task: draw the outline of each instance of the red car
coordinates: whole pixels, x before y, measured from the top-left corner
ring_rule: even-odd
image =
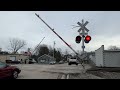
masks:
[[[0,63],[0,79],[9,78],[7,79],[11,78],[15,79],[19,76],[18,75],[21,71],[18,67],[14,66],[11,66],[5,63],[1,62]]]

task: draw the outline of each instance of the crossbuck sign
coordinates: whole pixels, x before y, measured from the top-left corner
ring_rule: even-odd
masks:
[[[89,22],[87,21],[84,23],[83,19],[81,24],[80,22],[77,23],[81,28],[77,31],[80,32],[82,31],[83,32],[79,34],[83,35],[87,35],[89,33],[85,33],[85,31],[88,32],[90,31],[85,27]]]

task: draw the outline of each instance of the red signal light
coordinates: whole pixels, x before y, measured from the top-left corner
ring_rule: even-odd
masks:
[[[87,41],[90,41],[91,39],[90,35],[89,37],[88,35],[86,38]]]
[[[81,36],[77,36],[76,39],[76,43],[80,43],[81,41]]]
[[[87,35],[85,38],[85,43],[89,43],[90,39],[91,41],[91,36]]]

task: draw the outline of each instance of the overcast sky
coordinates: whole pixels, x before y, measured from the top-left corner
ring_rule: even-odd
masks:
[[[77,22],[81,22],[82,19],[86,20],[84,21],[89,21],[89,23],[86,27],[90,30],[89,33],[89,34],[92,38],[92,39],[89,44],[85,44],[85,50],[88,51],[93,51],[97,49],[102,45],[105,45],[105,49],[109,48],[108,47],[108,46],[115,45],[119,47],[120,47],[120,11],[0,11],[0,46],[2,49],[3,50],[8,50],[9,43],[9,39],[12,38],[17,38],[21,39],[26,40],[27,44],[26,48],[28,47],[33,48],[41,41],[44,36],[45,38],[43,42],[41,43],[53,46],[53,42],[55,41],[56,43],[55,47],[57,48],[61,48],[62,50],[63,51],[67,49],[67,50],[72,52],[53,32],[41,21],[35,16],[35,13],[39,14],[52,28],[54,28],[57,33],[69,44],[76,50],[80,50],[81,52],[81,43],[79,44],[78,45],[75,41],[75,37],[80,34],[77,32],[79,28],[77,28],[71,29],[74,27],[70,25],[77,25]]]

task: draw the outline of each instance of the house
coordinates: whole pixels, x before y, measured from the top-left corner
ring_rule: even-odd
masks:
[[[37,60],[39,64],[51,64],[49,63],[57,60],[53,57],[49,55],[45,54],[41,56],[37,59]]]
[[[104,50],[104,45],[101,46],[101,47],[96,50],[95,51],[95,55],[93,55],[91,56],[91,60],[94,62],[95,66],[100,67],[120,67],[120,50]]]
[[[0,54],[0,61],[5,62],[7,61],[5,60],[10,60],[15,61],[22,60],[23,63],[26,59],[30,58],[28,56],[21,54]]]

